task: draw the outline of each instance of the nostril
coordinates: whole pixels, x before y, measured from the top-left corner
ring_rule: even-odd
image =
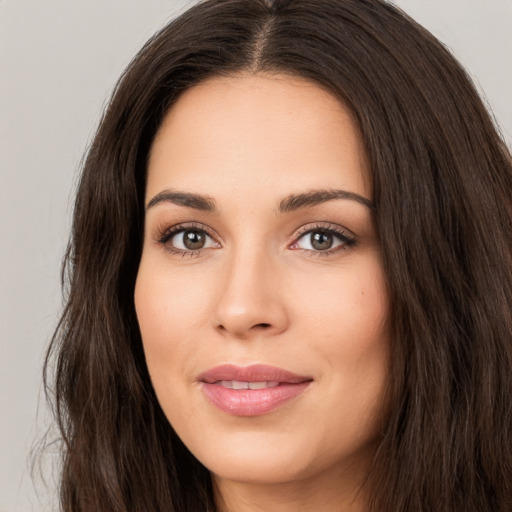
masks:
[[[257,324],[253,327],[260,328],[265,328],[265,329],[270,327],[271,325],[267,323],[260,323],[258,324]]]

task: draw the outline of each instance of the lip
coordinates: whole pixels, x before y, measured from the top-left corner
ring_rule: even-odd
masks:
[[[201,384],[201,388],[206,398],[215,406],[225,413],[237,416],[257,416],[267,414],[302,394],[309,386],[313,380],[310,376],[302,376],[281,368],[273,366],[258,364],[243,367],[230,364],[225,364],[210,369],[198,376],[198,380]],[[279,383],[271,387],[256,389],[231,389],[221,385],[220,381],[265,382]]]

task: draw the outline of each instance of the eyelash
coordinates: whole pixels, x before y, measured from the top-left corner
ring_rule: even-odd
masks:
[[[351,234],[346,230],[336,225],[322,223],[318,223],[313,226],[309,225],[302,227],[294,236],[294,241],[291,245],[295,244],[303,237],[308,234],[315,233],[321,233],[331,235],[338,239],[341,243],[340,245],[334,248],[325,250],[312,250],[296,248],[292,250],[300,250],[307,253],[311,257],[326,257],[338,252],[344,250],[354,247],[357,243],[355,236]]]
[[[210,238],[215,239],[212,233],[204,225],[197,223],[186,223],[184,224],[178,224],[162,231],[156,238],[156,243],[161,246],[165,247],[167,251],[174,255],[178,255],[184,257],[200,257],[206,249],[188,250],[187,251],[175,248],[169,242],[174,236],[180,233],[191,230],[198,231],[205,234]]]
[[[354,247],[357,243],[356,238],[340,227],[330,224],[318,223],[313,226],[309,225],[302,227],[294,236],[294,241],[288,247],[295,244],[306,235],[317,232],[334,236],[342,243],[333,249],[322,250],[315,250],[296,248],[291,250],[299,250],[311,257],[324,257],[329,256],[339,251]],[[215,240],[214,236],[206,226],[198,223],[187,223],[183,224],[178,224],[160,232],[155,239],[156,244],[164,247],[169,253],[183,257],[199,257],[203,255],[204,251],[208,249],[186,250],[178,249],[169,243],[175,235],[191,230],[198,231]]]

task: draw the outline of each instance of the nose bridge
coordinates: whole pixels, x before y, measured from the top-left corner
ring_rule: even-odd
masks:
[[[277,287],[278,267],[277,263],[265,247],[248,243],[234,247],[225,262],[225,270],[216,312],[216,324],[219,329],[239,337],[245,337],[257,332],[260,333],[275,334],[285,329],[287,324],[287,318],[286,307]]]

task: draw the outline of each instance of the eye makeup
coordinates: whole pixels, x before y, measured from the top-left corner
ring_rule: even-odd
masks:
[[[294,242],[287,247],[292,250],[300,250],[307,253],[310,257],[325,257],[330,256],[340,251],[346,250],[356,246],[357,240],[355,236],[345,228],[335,224],[323,222],[306,225],[300,228],[294,235]],[[309,234],[309,243],[312,249],[301,247],[300,243],[302,239],[306,240]]]
[[[353,248],[358,243],[355,235],[345,228],[328,222],[318,222],[305,225],[298,229],[292,236],[292,242],[286,246],[290,250],[299,251],[311,257],[327,257],[339,252]],[[158,246],[162,247],[171,254],[183,257],[201,257],[205,251],[212,249],[218,249],[222,247],[213,231],[206,225],[196,222],[184,222],[157,231],[154,241]]]
[[[154,238],[154,242],[159,246],[165,248],[170,254],[185,257],[200,257],[205,250],[221,247],[214,234],[206,225],[196,222],[187,222],[174,225],[167,228],[157,230],[156,236]],[[183,235],[181,242],[173,242],[179,235]]]

